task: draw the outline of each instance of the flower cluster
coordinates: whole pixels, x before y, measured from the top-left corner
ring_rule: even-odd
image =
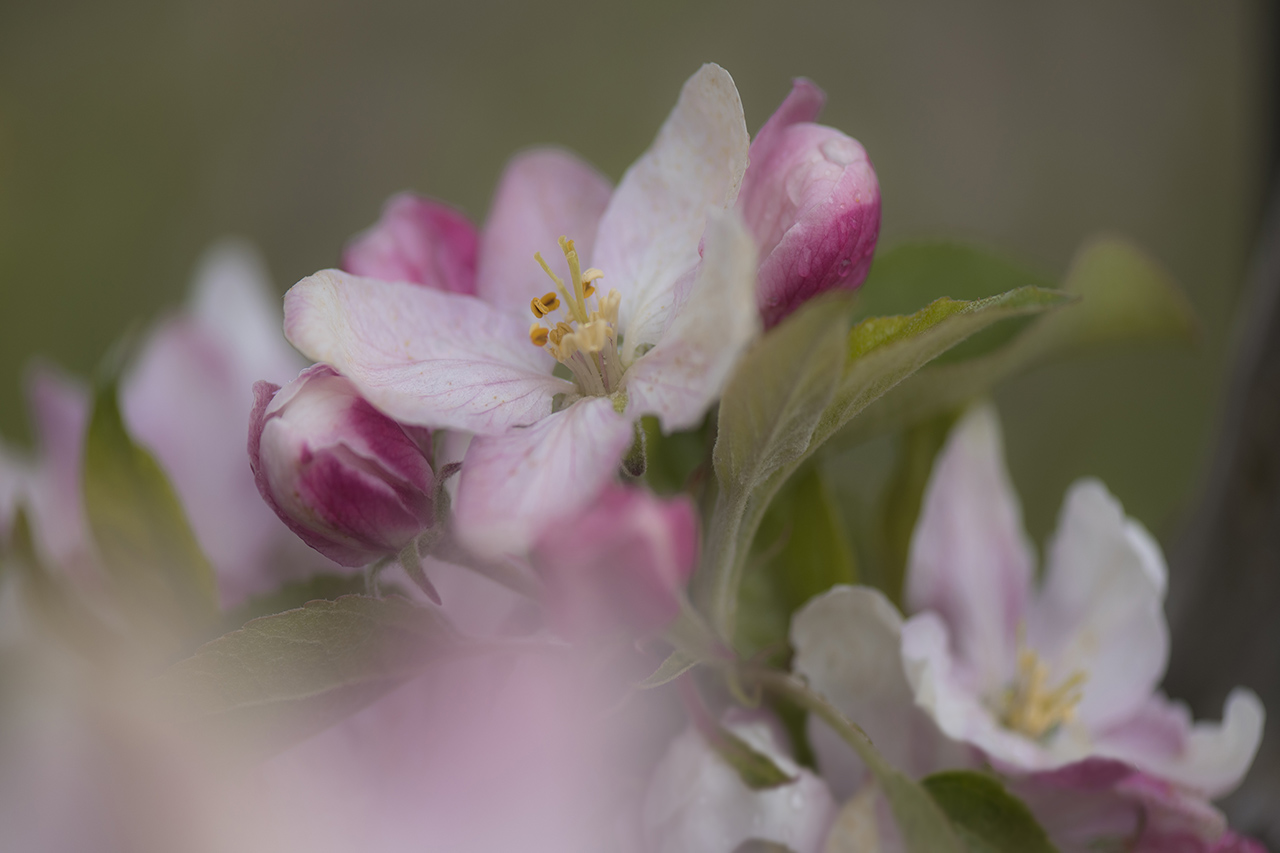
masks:
[[[1033,286],[965,304],[942,296],[910,317],[854,318],[849,293],[867,281],[880,229],[880,186],[862,145],[817,120],[825,96],[802,79],[752,140],[733,79],[711,63],[690,77],[652,144],[615,185],[575,155],[555,148],[524,151],[505,168],[483,227],[441,202],[405,193],[389,199],[378,222],[347,245],[340,264],[294,284],[278,316],[244,247],[217,248],[198,275],[191,307],[161,323],[117,382],[121,412],[47,368],[32,374],[31,403],[42,445],[34,460],[0,452],[0,560],[24,567],[0,588],[28,617],[93,635],[95,663],[111,648],[160,647],[131,678],[147,701],[109,702],[110,717],[159,731],[197,766],[176,774],[167,748],[148,782],[177,778],[174,813],[215,826],[208,849],[653,851],[679,853],[1013,850],[1009,837],[1043,850],[1245,853],[1261,847],[1231,831],[1212,801],[1239,785],[1261,741],[1264,709],[1248,689],[1232,693],[1221,723],[1200,723],[1158,690],[1170,649],[1163,607],[1167,573],[1159,545],[1095,479],[1072,485],[1040,574],[1004,464],[999,422],[978,381],[897,407],[903,419],[961,412],[923,487],[901,587],[841,584],[813,541],[776,549],[755,534],[788,475],[813,470],[819,445],[981,324],[1050,310],[1067,300]],[[748,567],[803,599],[767,598],[785,646],[748,654],[734,619]],[[77,802],[97,748],[59,747],[49,796]],[[128,602],[136,591],[187,627],[159,643]],[[117,825],[91,796],[66,838],[107,837]],[[41,833],[21,804],[0,811],[31,838]],[[198,601],[206,567],[217,583],[217,601]]]

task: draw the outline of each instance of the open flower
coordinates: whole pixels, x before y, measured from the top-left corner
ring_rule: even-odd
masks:
[[[867,278],[879,233],[881,205],[878,181],[863,146],[842,132],[815,122],[825,102],[825,94],[809,80],[796,79],[791,92],[751,142],[749,165],[737,203],[759,248],[758,305],[766,328],[775,325],[807,300],[830,289],[854,289]]]
[[[1088,773],[1087,797],[1080,815],[1118,814],[1122,834],[1153,833],[1162,826],[1199,840],[1193,850],[1213,850],[1225,826],[1207,801],[1231,791],[1248,769],[1261,737],[1264,710],[1254,693],[1239,688],[1228,698],[1223,724],[1193,723],[1185,706],[1171,702],[1155,689],[1166,666],[1168,643],[1162,608],[1166,573],[1158,545],[1096,480],[1081,480],[1069,490],[1056,533],[1050,543],[1043,583],[1035,587],[1031,548],[1021,528],[1020,510],[1004,467],[999,426],[993,409],[979,408],[966,415],[953,431],[934,468],[912,543],[906,587],[911,617],[905,621],[879,591],[841,586],[807,604],[791,622],[795,669],[867,732],[887,759],[915,775],[986,762],[1025,781],[1031,793],[1071,780],[1099,762],[1116,770],[1105,785]],[[819,722],[809,727],[819,762],[837,794],[849,794],[866,779],[862,764]],[[1045,798],[1048,818],[1070,803],[1060,792]]]
[[[480,246],[475,297],[404,282],[386,282],[328,269],[299,282],[286,297],[286,335],[306,356],[333,365],[376,407],[400,422],[474,433],[457,490],[456,525],[472,547],[490,552],[523,550],[552,524],[579,512],[614,475],[643,415],[656,414],[667,431],[696,425],[720,392],[736,359],[759,327],[754,301],[755,248],[737,216],[731,212],[747,163],[748,140],[739,97],[728,72],[709,64],[692,76],[651,148],[629,170],[600,212],[607,188],[591,169],[564,155],[532,155],[514,164],[503,181]],[[559,244],[564,266],[539,257]]]

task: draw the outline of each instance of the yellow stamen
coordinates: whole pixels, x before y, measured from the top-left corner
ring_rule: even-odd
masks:
[[[1005,726],[1035,739],[1040,739],[1062,724],[1074,720],[1077,707],[1083,698],[1082,685],[1087,678],[1084,672],[1075,671],[1055,688],[1049,688],[1049,667],[1035,652],[1024,646],[1020,630],[1017,666],[1018,670],[1013,683],[1004,693],[1002,702],[1004,709],[1001,718]]]
[[[572,313],[577,316],[575,308],[574,298],[569,293],[564,282],[559,276],[554,273],[539,252],[535,252],[534,258],[539,264],[547,275],[552,279],[561,295],[569,306]],[[585,316],[581,319],[585,320]]]
[[[573,240],[561,235],[559,243],[568,264],[576,298],[576,304],[573,312],[580,323],[585,323],[587,319],[585,300],[584,283],[578,255]]]
[[[531,300],[531,308],[532,312],[536,318],[540,319],[559,307],[560,301],[555,292],[549,292],[538,298]]]
[[[536,346],[541,347],[547,344],[549,337],[549,330],[535,322],[530,329],[530,340]]]

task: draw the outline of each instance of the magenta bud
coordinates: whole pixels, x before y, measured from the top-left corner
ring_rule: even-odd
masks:
[[[611,484],[584,513],[544,533],[531,558],[545,585],[545,608],[551,628],[571,640],[616,634],[645,635],[663,628],[679,614],[679,595],[697,563],[697,513],[688,498],[661,499],[642,489]]]
[[[460,212],[444,204],[409,193],[400,193],[387,200],[377,224],[353,238],[344,251],[342,262],[343,269],[356,275],[390,281],[406,281],[449,292],[474,294],[478,247],[478,233],[469,220]]]
[[[737,203],[760,251],[757,298],[764,325],[771,328],[810,298],[833,289],[853,289],[860,285],[868,274],[880,228],[880,193],[877,178],[861,144],[836,129],[813,123],[826,100],[822,92],[811,82],[797,78],[789,95],[751,143],[749,164]]]
[[[260,494],[290,529],[315,550],[345,566],[362,566],[397,553],[433,522],[433,473],[429,462],[430,436],[425,429],[405,427],[375,409],[359,395],[352,383],[325,364],[311,366],[283,388],[261,381],[254,385],[255,404],[250,421],[248,448],[251,466]]]

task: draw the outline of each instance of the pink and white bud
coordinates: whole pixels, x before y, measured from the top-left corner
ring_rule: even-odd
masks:
[[[664,627],[679,614],[679,593],[695,567],[697,555],[697,520],[695,508],[687,498],[661,499],[644,490],[611,484],[583,514],[544,533],[531,558],[545,583],[545,607],[551,628],[567,637],[577,639],[620,633],[645,634]]]
[[[825,94],[809,80],[797,79],[790,94],[750,144],[750,161],[737,203],[759,249],[758,304],[766,328],[774,326],[810,298],[833,289],[855,289],[868,275],[879,232],[881,207],[878,180],[861,144],[836,129],[814,123],[825,101]]]
[[[478,236],[474,226],[463,214],[444,204],[409,193],[399,193],[388,200],[377,223],[351,241],[343,252],[342,269],[357,275],[389,281],[406,281],[449,292],[475,294]]]
[[[325,364],[311,366],[283,388],[264,382],[255,383],[255,404],[250,421],[248,449],[255,480],[262,497],[304,542],[334,561],[347,566],[361,566],[398,552],[433,522],[433,474],[428,458],[430,437],[427,431],[403,426],[379,412],[358,394],[352,383]]]

